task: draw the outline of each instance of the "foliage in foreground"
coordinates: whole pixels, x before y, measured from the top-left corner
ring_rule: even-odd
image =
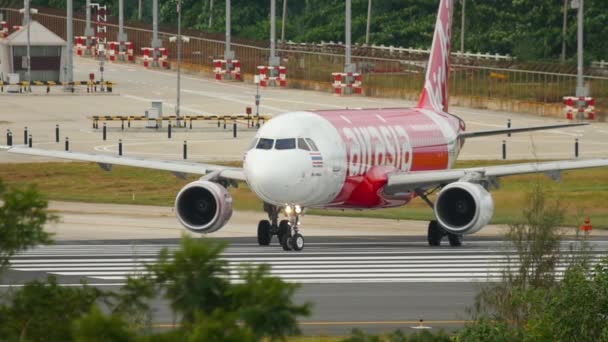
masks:
[[[0,336],[9,340],[56,341],[173,341],[177,340],[200,341],[235,341],[285,340],[287,336],[299,334],[297,319],[310,313],[310,304],[295,304],[293,298],[298,285],[286,283],[279,278],[271,276],[267,265],[254,266],[244,265],[240,267],[237,274],[232,274],[227,262],[219,258],[226,246],[220,243],[183,237],[180,248],[170,252],[165,248],[160,253],[157,262],[146,266],[147,273],[129,279],[119,292],[107,292],[85,285],[77,287],[61,287],[53,276],[45,282],[35,281],[7,294],[0,305]],[[168,332],[154,334],[150,331],[153,313],[149,303],[162,294],[181,321],[177,328]]]
[[[515,251],[515,255],[508,259],[500,281],[494,284],[490,283],[482,287],[471,313],[475,321],[458,332],[457,340],[465,341],[608,341],[608,258],[597,260],[584,237],[580,237],[567,249],[563,249],[565,240],[558,230],[563,218],[559,203],[548,203],[546,195],[538,184],[531,191],[524,215],[527,223],[511,226],[506,237],[509,247]]]
[[[0,272],[7,265],[10,257],[21,251],[39,244],[51,243],[51,235],[43,230],[46,223],[54,220],[54,216],[47,211],[47,202],[34,186],[29,186],[24,188],[6,187],[0,178]]]

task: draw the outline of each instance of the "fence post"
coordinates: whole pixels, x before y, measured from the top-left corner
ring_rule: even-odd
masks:
[[[105,122],[103,124],[103,128],[102,132],[103,140],[106,141],[107,135],[107,126]]]
[[[171,139],[172,137],[172,132],[171,121],[169,121],[168,124],[168,138]]]
[[[507,154],[506,147],[506,142],[504,139],[502,142],[502,159],[505,160],[506,160],[506,152]]]
[[[27,145],[28,143],[28,129],[26,125],[24,128],[24,145]]]
[[[123,146],[122,139],[119,139],[119,147],[118,145],[119,152],[119,156],[122,156],[123,152]]]
[[[56,124],[55,133],[55,137],[56,143],[59,143],[59,126],[60,125]]]
[[[183,147],[183,159],[186,160],[187,158],[187,142],[188,141],[184,140]]]
[[[233,138],[236,138],[237,136],[237,123],[235,119],[233,122]]]
[[[31,148],[33,144],[33,139],[31,133],[29,136],[29,141],[28,145],[30,149]]]
[[[69,151],[69,137],[66,137],[65,140],[65,151]]]
[[[579,139],[577,138],[575,138],[575,157],[578,158],[579,156]]]

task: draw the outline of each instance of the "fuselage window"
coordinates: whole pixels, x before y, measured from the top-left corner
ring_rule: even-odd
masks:
[[[274,141],[273,139],[261,138],[258,142],[257,146],[255,147],[258,149],[268,150],[272,149],[273,145],[274,145]]]
[[[298,144],[298,149],[309,151],[310,151],[310,148],[306,142],[305,139],[301,138],[298,138],[297,142]]]
[[[316,145],[312,139],[308,138],[306,138],[306,140],[311,148],[312,148],[313,151],[318,151],[318,149]]]
[[[295,149],[296,147],[296,142],[295,138],[290,138],[286,139],[278,139],[276,140],[275,149],[278,150],[282,150]]]

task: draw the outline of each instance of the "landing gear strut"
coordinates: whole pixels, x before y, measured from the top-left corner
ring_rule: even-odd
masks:
[[[300,251],[304,248],[304,238],[299,232],[299,214],[295,214],[288,220],[279,220],[278,217],[280,212],[280,208],[270,204],[264,203],[264,211],[268,214],[269,220],[261,220],[258,225],[257,238],[259,246],[266,246],[270,245],[273,235],[276,235],[279,242],[283,249],[287,251],[291,250]]]
[[[449,233],[444,230],[435,219],[429,222],[428,228],[427,239],[430,246],[441,246],[441,241],[445,235],[446,237],[447,235],[450,246],[454,247],[458,247],[462,245],[462,241],[463,239],[462,235],[458,234]]]

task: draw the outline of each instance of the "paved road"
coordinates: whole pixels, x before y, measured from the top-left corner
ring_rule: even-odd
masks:
[[[92,115],[143,114],[153,100],[163,100],[165,114],[174,114],[175,96],[175,71],[147,70],[137,65],[106,63],[105,78],[119,83],[112,96],[80,95],[56,96],[62,92],[55,87],[51,96],[1,95],[0,118],[0,133],[10,129],[15,133],[15,142],[22,142],[23,127],[27,126],[34,137],[34,146],[51,149],[63,149],[63,138],[69,136],[72,150],[101,153],[117,154],[118,139],[122,139],[125,155],[181,160],[182,142],[188,140],[189,159],[196,161],[240,160],[255,131],[240,128],[239,137],[233,140],[231,130],[218,129],[207,123],[195,122],[193,130],[174,130],[173,139],[167,139],[167,132],[142,129],[142,122],[133,123],[140,128],[120,130],[120,122],[109,123],[110,130],[106,141],[102,140],[99,130],[94,130],[86,117]],[[478,138],[467,142],[462,151],[460,159],[501,159],[501,141],[507,139],[508,159],[572,158],[574,153],[574,138],[580,138],[581,158],[605,157],[608,144],[608,123],[595,123],[591,126],[542,132]],[[252,106],[256,89],[251,83],[217,82],[210,78],[188,75],[182,77],[182,114],[208,114],[243,113],[246,106]],[[410,100],[354,96],[342,97],[326,92],[267,88],[262,90],[261,111],[272,115],[295,110],[355,108],[408,107],[416,104]],[[565,120],[504,112],[452,107],[452,111],[467,121],[467,130],[484,130],[506,127],[507,119],[511,119],[514,127],[541,125]],[[75,58],[75,74],[78,79],[86,78],[89,72],[97,70],[99,64],[89,59]],[[24,162],[45,159],[3,154],[3,162]],[[61,143],[55,143],[55,123],[61,127]]]
[[[497,279],[508,255],[513,255],[513,251],[506,249],[503,243],[491,238],[470,238],[464,247],[456,249],[448,247],[432,249],[425,245],[423,237],[309,237],[304,252],[284,252],[277,245],[263,248],[255,245],[252,238],[238,238],[222,239],[232,243],[222,256],[228,261],[235,280],[240,263],[269,263],[272,267],[272,273],[288,281],[304,284],[296,297],[299,302],[313,302],[314,315],[301,323],[306,334],[344,334],[354,327],[361,327],[369,331],[383,331],[395,328],[410,329],[420,319],[424,319],[430,327],[450,329],[462,325],[465,318],[464,309],[473,303],[473,298],[483,283]],[[153,262],[161,247],[176,248],[177,240],[162,240],[68,242],[53,246],[40,247],[20,254],[11,260],[11,267],[0,286],[4,288],[27,280],[44,278],[47,274],[55,274],[63,285],[74,285],[83,280],[100,287],[118,289],[130,273],[145,272],[144,263]],[[169,327],[173,319],[165,302],[157,301],[155,322],[160,327]],[[608,250],[608,240],[603,238],[593,241],[597,254]]]

